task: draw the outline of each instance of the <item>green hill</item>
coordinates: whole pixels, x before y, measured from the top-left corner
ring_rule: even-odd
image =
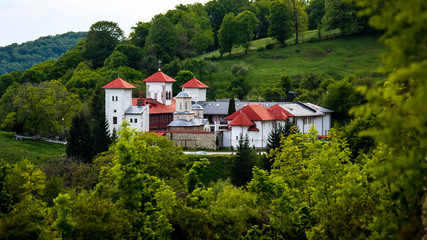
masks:
[[[18,45],[15,43],[4,47],[0,47],[0,75],[12,72],[13,71],[24,71],[30,68],[36,64],[41,63],[47,60],[56,59],[68,50],[71,45],[75,45],[80,39],[86,36],[86,32],[70,32],[53,36],[41,37],[34,41],[29,41]]]
[[[246,55],[237,52],[230,56],[226,54],[222,57],[213,57],[213,59],[218,65],[218,72],[212,75],[212,84],[217,85],[219,89],[228,84],[232,77],[230,70],[232,65],[242,62],[249,67],[250,71],[246,78],[248,82],[252,87],[265,86],[271,86],[277,84],[280,80],[282,76],[289,75],[289,76],[315,74],[338,80],[346,76],[354,75],[356,73],[366,72],[373,73],[380,65],[380,53],[385,50],[384,46],[378,42],[378,36],[352,36],[350,37],[342,37],[313,42],[309,42],[277,48],[269,50],[263,48],[261,44],[257,44],[261,49]],[[263,39],[264,43],[269,43],[269,39]]]

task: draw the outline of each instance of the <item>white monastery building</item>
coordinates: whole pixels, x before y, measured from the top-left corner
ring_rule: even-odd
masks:
[[[266,148],[268,137],[278,123],[284,125],[287,119],[295,121],[300,132],[307,133],[310,127],[314,126],[318,132],[319,137],[327,137],[331,127],[331,110],[319,106],[311,103],[293,102],[242,102],[236,99],[235,104],[236,111],[228,116],[229,99],[210,101],[206,101],[206,90],[210,87],[195,78],[180,86],[183,91],[172,97],[172,85],[176,80],[159,71],[145,79],[146,87],[146,98],[132,98],[132,91],[135,87],[123,80],[118,78],[104,86],[105,92],[105,112],[109,125],[109,131],[119,130],[122,123],[125,119],[130,123],[130,127],[144,132],[154,131],[161,135],[168,133],[187,133],[186,138],[192,138],[190,134],[194,134],[194,139],[188,139],[184,141],[200,141],[196,134],[214,134],[221,139],[222,147],[237,147],[241,134],[248,135],[251,146],[258,148]]]

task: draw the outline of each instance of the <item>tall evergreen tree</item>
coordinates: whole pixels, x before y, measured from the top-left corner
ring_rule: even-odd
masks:
[[[237,148],[237,152],[235,157],[233,166],[232,171],[232,176],[231,180],[234,185],[239,187],[247,184],[252,178],[252,168],[256,165],[256,161],[257,157],[255,150],[250,147],[249,142],[249,138],[247,134],[246,135],[240,134],[239,140]]]
[[[66,146],[66,150],[67,156],[75,160],[84,162],[89,164],[92,160],[93,154],[93,142],[91,136],[90,129],[85,117],[81,114],[76,114],[73,118],[71,128],[70,128],[68,141]]]
[[[293,120],[292,121],[288,118],[283,126],[282,124],[277,124],[273,130],[269,135],[267,142],[266,153],[269,154],[271,150],[280,147],[280,143],[282,136],[285,137],[289,136],[292,130],[292,126],[296,126],[296,122],[297,121]],[[264,159],[264,166],[265,170],[270,171],[273,163],[271,158],[267,157],[265,154]]]
[[[235,100],[233,96],[231,99],[230,97],[228,111],[228,115],[230,115],[236,111],[235,106]]]

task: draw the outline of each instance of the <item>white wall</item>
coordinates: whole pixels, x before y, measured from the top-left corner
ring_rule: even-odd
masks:
[[[149,120],[148,107],[146,106],[144,106],[145,110],[144,109],[143,114],[131,115],[129,114],[125,115],[125,120],[129,122],[130,126],[131,129],[135,129],[138,131],[148,132],[149,130]],[[135,121],[136,118],[136,123]]]
[[[155,99],[159,102],[166,105],[171,105],[172,103],[172,97],[174,96],[172,90],[172,83],[162,82],[146,82],[147,89],[146,96],[147,98],[151,98]],[[163,86],[165,86],[165,92],[170,91],[171,93],[171,97],[168,101],[166,98],[166,93],[165,96],[165,102],[162,101]]]
[[[273,121],[254,121],[259,131],[248,131],[249,127],[247,126],[231,126],[231,130],[228,138],[225,137],[226,133],[224,133],[224,147],[226,147],[225,143],[226,144],[233,146],[234,149],[237,148],[238,143],[240,138],[240,134],[243,134],[243,138],[248,133],[249,142],[251,147],[255,145],[255,148],[265,148],[267,144],[268,137],[273,129]],[[228,144],[227,142],[228,139]]]
[[[183,88],[183,91],[185,91],[190,94],[191,97],[192,95],[192,101],[196,102],[199,101],[206,101],[206,89],[192,88]]]
[[[127,108],[131,106],[132,98],[132,89],[105,89],[105,111],[107,122],[108,120],[110,134],[115,128],[117,132],[118,131],[123,121],[124,117],[124,113]],[[115,125],[113,122],[113,118],[117,118],[117,122]],[[114,96],[114,101],[113,99]]]

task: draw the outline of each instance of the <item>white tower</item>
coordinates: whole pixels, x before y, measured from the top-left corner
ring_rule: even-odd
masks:
[[[146,82],[146,97],[154,99],[161,103],[165,105],[171,105],[172,103],[172,95],[173,97],[172,88],[172,84],[177,81],[170,77],[159,70],[159,71],[145,79],[143,82]]]
[[[132,104],[132,91],[135,87],[127,82],[120,78],[118,78],[101,88],[105,89],[105,111],[107,122],[108,120],[110,134],[114,129],[119,130],[122,123],[125,118],[125,112]]]
[[[206,101],[206,90],[210,87],[195,78],[193,78],[181,86],[179,87],[181,88],[192,96],[192,101],[196,102],[199,101]]]

